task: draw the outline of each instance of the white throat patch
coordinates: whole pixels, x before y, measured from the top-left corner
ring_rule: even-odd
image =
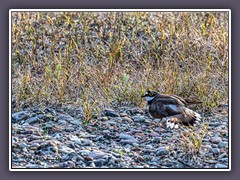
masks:
[[[155,97],[156,96],[150,97],[151,96],[147,96],[145,97],[146,101],[150,101],[154,99]]]

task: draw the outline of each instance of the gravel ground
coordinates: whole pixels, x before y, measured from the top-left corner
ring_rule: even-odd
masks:
[[[68,106],[64,108],[29,108],[19,112],[12,112],[12,168],[175,168],[228,168],[228,115],[221,113],[203,118],[204,122],[195,126],[194,131],[193,135],[199,134],[203,131],[203,127],[207,127],[206,132],[200,142],[200,150],[196,151],[190,147],[190,143],[197,139],[193,137],[189,142],[189,132],[193,132],[190,128],[181,126],[177,129],[167,129],[164,125],[164,120],[160,122],[158,119],[151,119],[146,113],[145,109],[122,107],[117,110],[111,109],[104,109],[101,113],[100,117],[97,117],[88,123],[84,123],[82,119],[82,110],[80,107]]]

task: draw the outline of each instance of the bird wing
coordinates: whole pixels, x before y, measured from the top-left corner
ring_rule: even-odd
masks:
[[[176,99],[181,102],[185,105],[187,104],[186,100],[176,95],[168,95],[171,97]]]
[[[156,100],[156,102],[152,103],[149,107],[149,112],[151,112],[151,113],[156,115],[154,116],[160,116],[164,117],[168,116],[167,111],[166,113],[166,109],[164,105],[161,101]]]
[[[181,107],[177,107],[174,113],[176,113],[175,115],[171,115],[181,121],[184,125],[192,125],[196,122],[194,121],[200,121],[201,119],[201,115],[193,111],[192,110],[182,106]],[[165,109],[168,110],[168,108]],[[177,114],[178,113],[180,114]]]
[[[163,105],[165,106],[165,110],[168,115],[168,116],[172,116],[180,114],[184,113],[183,112],[183,111],[181,107],[181,106],[170,104],[168,105]]]
[[[201,104],[202,102],[198,100],[186,99],[184,99],[176,95],[169,95],[163,94],[159,96],[164,100],[163,101],[170,104],[187,105],[196,104]],[[163,98],[167,98],[167,100],[166,100]]]
[[[156,100],[164,104],[165,105],[171,105],[169,104],[174,105],[179,105],[183,106],[187,104],[184,100],[184,99],[181,98],[175,95],[169,95],[163,94],[159,94]]]

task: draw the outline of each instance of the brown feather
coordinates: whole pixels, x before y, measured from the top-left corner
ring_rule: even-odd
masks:
[[[149,108],[149,113],[152,117],[161,119],[166,117],[169,118],[173,117],[178,120],[183,124],[188,126],[189,125],[193,125],[197,119],[201,116],[188,108],[184,106],[186,105],[191,104],[197,104],[201,103],[200,101],[196,101],[187,99],[184,99],[180,97],[175,95],[159,94],[154,91],[155,95],[154,99],[148,102]]]

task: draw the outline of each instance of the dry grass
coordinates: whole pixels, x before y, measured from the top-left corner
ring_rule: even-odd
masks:
[[[202,141],[204,137],[207,133],[208,129],[208,125],[204,124],[199,128],[193,127],[189,128],[185,131],[183,131],[180,133],[180,137],[179,140],[180,146],[178,145],[180,148],[181,146],[182,151],[185,152],[185,155],[188,156],[195,158],[200,153],[202,146]]]
[[[102,107],[111,106],[132,105],[142,107],[146,104],[140,96],[148,88],[157,90],[163,93],[175,94],[184,97],[196,97],[203,101],[203,107],[210,110],[222,103],[228,102],[228,12],[222,12],[117,12],[20,12],[12,12],[12,102],[15,110],[28,106],[37,106],[53,104],[76,104],[82,106],[86,115],[85,119],[90,120]]]

